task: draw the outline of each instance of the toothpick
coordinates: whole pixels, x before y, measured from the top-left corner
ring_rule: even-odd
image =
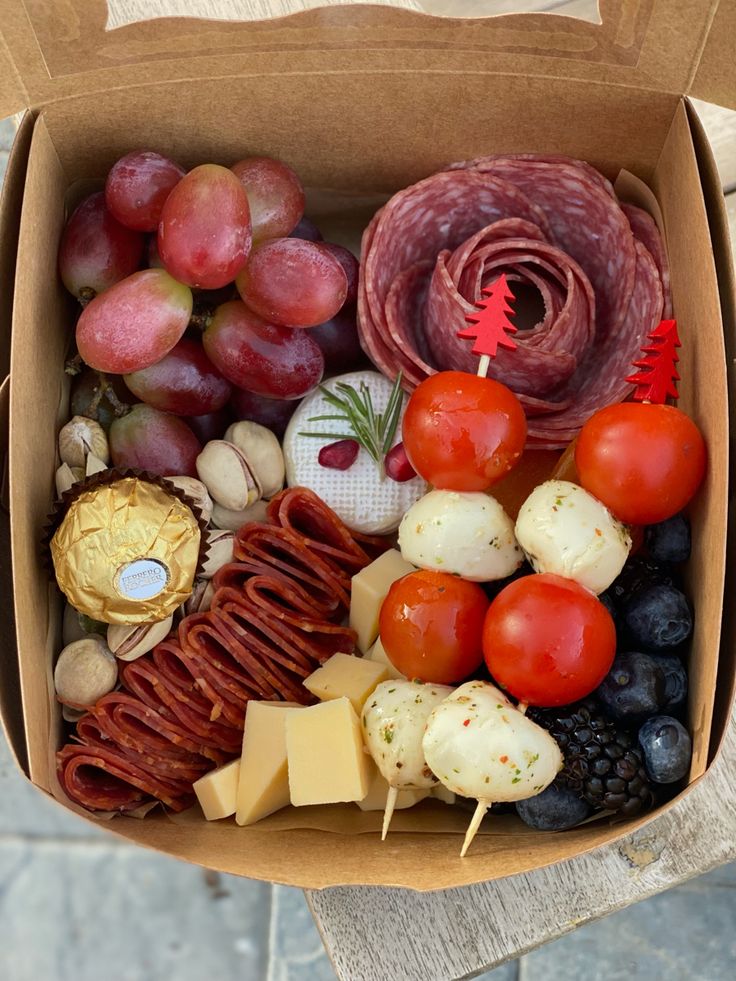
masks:
[[[389,827],[398,797],[398,787],[390,786],[388,791],[383,823],[381,840],[384,841],[386,839]]]
[[[490,364],[491,359],[489,355],[481,355],[478,368],[477,375],[481,377],[486,377]]]
[[[477,806],[467,830],[463,845],[461,850],[460,857],[464,857],[477,832],[484,817],[493,802],[485,799],[479,799]]]
[[[519,702],[516,707],[518,712],[525,716],[528,709],[528,704],[524,702]]]

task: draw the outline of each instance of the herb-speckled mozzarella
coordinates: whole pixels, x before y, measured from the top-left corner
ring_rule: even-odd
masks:
[[[291,486],[306,486],[313,490],[334,510],[351,530],[371,534],[384,534],[395,530],[404,514],[427,489],[427,483],[419,476],[400,484],[386,476],[381,468],[362,447],[355,462],[345,471],[325,468],[317,461],[320,448],[350,434],[345,422],[338,419],[324,419],[317,422],[309,422],[313,417],[337,414],[335,408],[326,401],[319,389],[304,399],[290,420],[283,441],[287,483]],[[323,387],[332,392],[339,381],[348,384],[357,390],[362,382],[368,387],[375,412],[380,414],[385,410],[393,385],[386,377],[374,371],[359,371],[332,378],[323,383]],[[335,433],[334,440],[299,435],[309,431]],[[401,440],[401,425],[400,421],[392,445]],[[408,400],[403,394],[403,408]]]
[[[539,794],[553,781],[563,764],[562,754],[556,742],[549,733],[520,713],[498,688],[486,682],[472,681],[459,686],[430,715],[422,742],[425,758],[433,772],[448,789],[460,795],[481,800],[502,802],[522,800]]]
[[[482,582],[505,578],[513,573],[522,563],[523,555],[514,535],[514,524],[501,505],[492,497],[486,493],[433,490],[414,504],[402,519],[399,531],[399,545],[403,559],[419,567],[456,574],[467,580]]]
[[[536,572],[556,574],[576,581],[597,594],[605,590],[619,574],[628,556],[632,543],[627,528],[615,518],[603,504],[581,487],[568,481],[550,480],[535,488],[520,509],[516,525],[516,537]]]
[[[422,739],[428,716],[452,691],[451,687],[410,681],[394,680],[379,684],[365,703],[362,714],[363,732],[366,745],[380,772],[392,787],[421,789],[430,788],[437,783],[437,779],[427,765],[422,748]]]

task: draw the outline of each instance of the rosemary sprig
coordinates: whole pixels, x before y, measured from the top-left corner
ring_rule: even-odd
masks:
[[[343,432],[303,431],[298,435],[309,437],[336,439],[355,439],[368,453],[375,462],[382,466],[385,456],[391,448],[400,421],[402,402],[401,384],[402,376],[400,372],[396,378],[384,412],[376,414],[368,386],[362,381],[358,389],[342,381],[337,384],[334,392],[323,386],[319,386],[326,402],[338,412],[311,417],[308,422],[333,421],[345,422],[350,433]]]

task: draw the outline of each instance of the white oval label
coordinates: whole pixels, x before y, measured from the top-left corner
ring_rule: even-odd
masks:
[[[159,594],[168,584],[170,574],[166,565],[158,560],[145,558],[135,560],[126,564],[119,569],[115,578],[115,586],[119,594],[127,599],[138,600],[148,600]]]

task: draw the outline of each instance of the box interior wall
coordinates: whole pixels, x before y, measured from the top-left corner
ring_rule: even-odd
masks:
[[[213,158],[227,164],[249,152],[282,156],[313,186],[364,195],[392,192],[454,160],[500,151],[562,152],[587,159],[613,177],[622,166],[649,181],[659,196],[668,233],[676,314],[684,337],[682,403],[707,433],[713,465],[704,497],[693,513],[695,549],[690,583],[698,615],[693,655],[697,679],[689,711],[696,734],[695,776],[707,767],[713,681],[717,670],[726,498],[726,387],[718,292],[706,214],[684,101],[671,94],[560,79],[463,74],[347,73],[336,76],[262,76],[147,85],[66,100],[45,108],[36,123],[28,163],[18,254],[11,375],[11,492],[16,611],[30,777],[45,790],[58,793],[52,760],[61,727],[54,707],[51,668],[59,643],[60,605],[41,562],[38,534],[51,504],[56,427],[66,408],[67,388],[60,370],[70,335],[73,307],[56,279],[56,255],[67,193],[77,182],[101,177],[116,157],[136,146],[152,146],[191,165]],[[356,835],[337,850],[334,835],[313,830],[287,831],[172,822],[161,814],[144,820],[116,819],[109,828],[126,838],[217,869],[309,887],[371,882],[433,889],[503,876],[558,861],[611,840],[635,826],[598,823],[559,835],[516,833],[478,836],[470,859],[459,860],[456,836],[413,832],[395,833],[383,846],[376,835]],[[720,740],[728,715],[721,709],[714,721],[714,735]]]

